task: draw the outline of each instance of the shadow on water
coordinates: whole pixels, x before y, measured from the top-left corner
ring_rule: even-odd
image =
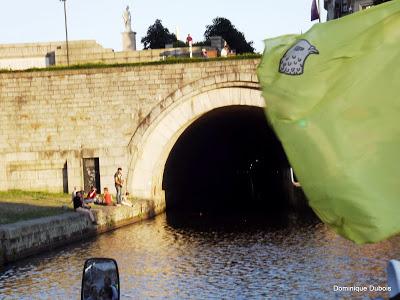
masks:
[[[273,213],[259,212],[246,212],[240,211],[217,214],[213,213],[208,213],[171,210],[167,211],[166,216],[168,225],[176,229],[192,230],[202,232],[218,231],[225,232],[231,232],[276,231],[284,229],[291,229],[318,225],[320,221],[311,209],[308,209],[300,212],[286,211],[277,211]]]

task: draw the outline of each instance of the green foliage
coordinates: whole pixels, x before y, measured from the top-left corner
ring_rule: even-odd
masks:
[[[187,47],[186,43],[180,40],[176,40],[173,44],[173,47],[176,48]]]
[[[211,46],[211,41],[209,40],[204,40],[206,41],[201,41],[194,43],[193,42],[193,47],[203,47],[203,46],[207,47]]]
[[[144,47],[144,49],[160,49],[165,48],[166,43],[167,44],[171,44],[177,41],[175,34],[169,32],[169,30],[163,26],[160,19],[156,19],[155,23],[148,28],[147,35],[141,39],[141,43],[143,43]]]
[[[206,30],[204,34],[205,39],[208,40],[213,36],[221,36],[228,44],[231,49],[235,49],[237,54],[246,53],[254,53],[255,49],[252,45],[253,45],[253,41],[247,42],[245,37],[243,33],[237,30],[235,27],[227,18],[218,17],[213,20],[213,25],[206,25]]]

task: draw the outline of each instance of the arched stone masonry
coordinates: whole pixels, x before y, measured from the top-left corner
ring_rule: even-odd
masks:
[[[241,105],[261,107],[266,106],[259,89],[258,83],[249,81],[226,81],[216,82],[216,78],[204,79],[200,82],[196,82],[183,88],[159,103],[137,129],[129,145],[131,160],[129,164],[128,183],[129,190],[137,197],[148,199],[154,199],[159,210],[165,207],[165,200],[162,182],[165,164],[170,152],[180,135],[194,122],[204,114],[214,109],[235,105]]]

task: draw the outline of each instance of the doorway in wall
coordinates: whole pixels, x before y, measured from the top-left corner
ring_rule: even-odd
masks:
[[[85,191],[89,191],[91,186],[93,186],[98,190],[96,191],[100,191],[100,177],[99,162],[99,158],[83,158],[83,171],[84,185],[84,189]]]

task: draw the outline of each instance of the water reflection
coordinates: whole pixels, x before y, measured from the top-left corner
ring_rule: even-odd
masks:
[[[103,235],[97,238],[56,251],[31,258],[9,266],[0,275],[0,299],[46,299],[79,298],[83,262],[90,257],[110,257],[117,260],[120,272],[122,299],[175,298],[201,299],[218,298],[251,299],[255,298],[304,299],[361,298],[378,294],[333,293],[333,285],[350,286],[387,285],[384,270],[388,258],[400,258],[399,237],[375,245],[357,246],[339,237],[325,226],[312,217],[300,218],[290,215],[267,218],[231,217],[218,216],[219,222],[212,216],[168,214]]]

